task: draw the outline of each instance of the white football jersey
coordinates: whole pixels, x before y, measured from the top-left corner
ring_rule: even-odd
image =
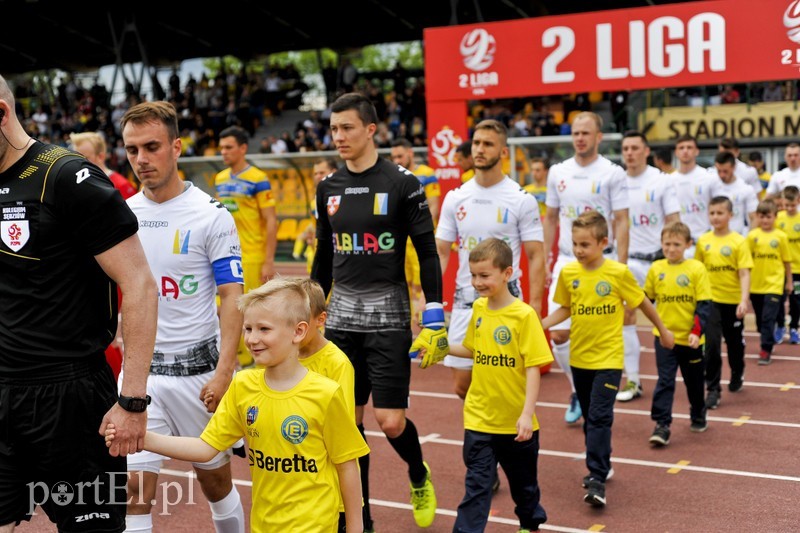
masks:
[[[661,234],[666,216],[680,211],[680,206],[671,176],[666,175],[656,168],[648,165],[642,173],[635,177],[627,176],[629,203],[629,254],[648,254],[656,252],[661,249]]]
[[[794,186],[800,188],[800,167],[796,170],[793,171],[787,167],[771,175],[771,176],[767,189],[767,194],[772,195],[780,193],[788,186]]]
[[[742,235],[746,235],[748,231],[749,219],[749,213],[757,211],[758,200],[754,190],[737,177],[732,183],[728,184],[725,183],[717,177],[716,182],[712,185],[711,192],[712,197],[719,196],[724,196],[730,199],[733,205],[733,215],[729,224],[729,229]]]
[[[219,324],[216,308],[216,281],[213,262],[226,259],[225,267],[231,269],[231,278],[241,280],[241,250],[235,223],[231,214],[223,205],[187,181],[183,194],[162,203],[152,202],[141,191],[126,201],[139,220],[139,237],[159,289],[158,323],[155,351],[165,354],[183,354],[204,341],[219,337]]]
[[[514,270],[511,282],[521,277],[520,261],[523,241],[543,241],[543,231],[537,200],[527,193],[515,182],[506,176],[502,181],[488,188],[480,186],[474,178],[447,194],[443,202],[436,232],[436,239],[457,243],[459,265],[456,280],[456,294],[453,303],[468,304],[475,300],[469,268],[469,252],[482,240],[492,237],[504,240],[512,249]]]
[[[629,208],[629,203],[625,170],[601,155],[596,160],[584,167],[579,165],[573,157],[551,167],[548,177],[546,202],[547,208],[559,208],[559,254],[573,256],[571,231],[572,223],[584,211],[596,210],[605,216],[609,224],[609,242],[613,242],[611,218],[614,211]]]
[[[680,218],[682,222],[689,226],[693,240],[696,242],[701,235],[710,229],[708,214],[708,207],[711,196],[711,189],[713,184],[719,180],[710,175],[706,169],[696,165],[689,173],[684,174],[677,171],[670,176],[674,184],[680,207]]]
[[[735,162],[734,175],[745,184],[751,188],[757,196],[762,190],[762,186],[758,176],[757,170],[749,165],[743,162],[737,158]],[[718,178],[719,177],[715,166],[713,166],[708,169],[709,173]]]

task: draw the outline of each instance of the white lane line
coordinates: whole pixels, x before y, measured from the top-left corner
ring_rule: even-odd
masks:
[[[745,387],[751,386],[755,387],[783,389],[784,390],[791,389],[800,390],[800,385],[796,384],[790,385],[786,383],[776,383],[758,382],[747,380],[745,380]],[[657,381],[658,377],[657,375],[640,374],[640,378],[645,379],[643,380]],[[554,373],[563,373],[562,369],[552,366],[550,372]],[[684,381],[682,377],[676,376],[676,382],[682,382]],[[722,385],[728,384],[730,380],[720,380]]]
[[[756,472],[716,468],[691,465],[681,465],[683,470],[717,474],[785,481],[800,483],[800,477]],[[617,456],[612,456],[612,463],[625,464],[663,469],[670,469],[675,467],[675,463],[668,463],[634,459],[628,458],[621,458]],[[564,452],[560,451],[540,449],[538,454],[542,455],[565,458],[576,460],[585,459],[585,453]],[[427,441],[433,443],[454,446],[463,446],[463,441],[455,439],[441,439]],[[367,436],[380,437],[384,436],[382,432],[366,431]]]
[[[771,358],[775,360],[796,361],[800,361],[800,357],[796,356],[781,355],[777,355],[773,354]],[[642,346],[640,350],[645,353],[655,353],[655,349]],[[758,360],[759,356],[756,354],[745,354],[745,359]],[[727,358],[727,354],[726,350],[721,352],[722,357]]]
[[[736,422],[745,424],[775,427],[800,428],[800,423],[793,423],[750,419],[743,421],[739,418],[735,418],[715,416],[707,416],[707,421],[730,423]],[[444,399],[461,400],[456,394],[439,393],[420,391],[410,391],[411,396],[430,397]],[[615,408],[613,413],[636,415],[650,417],[650,411],[646,410],[641,410],[621,408]],[[537,407],[541,407],[561,409],[566,409],[569,404],[554,402],[537,402]],[[673,413],[673,418],[684,419],[691,419],[689,415],[681,413]]]
[[[370,504],[398,509],[412,510],[412,506],[409,504],[370,498]],[[588,533],[590,530],[572,528],[542,524],[540,529],[569,533]],[[511,519],[494,516],[489,516],[488,521],[490,522],[513,525],[518,527],[519,523],[519,519]],[[436,508],[436,514],[455,517],[458,513],[453,510]]]
[[[412,510],[411,504],[370,498],[370,505],[399,509]],[[195,471],[188,471],[162,468],[160,472],[166,475],[191,479],[196,479]],[[590,530],[572,528],[543,524],[539,527],[541,529],[566,533],[588,533]],[[489,516],[489,522],[519,526],[519,520],[499,517],[495,516]],[[453,510],[437,508],[436,514],[455,517],[458,514]],[[239,486],[252,487],[252,481],[234,478],[233,483]],[[384,435],[379,432],[366,431],[373,436]]]

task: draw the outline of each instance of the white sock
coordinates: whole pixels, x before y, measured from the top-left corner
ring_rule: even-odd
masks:
[[[639,372],[640,362],[640,351],[641,347],[635,325],[623,325],[624,356],[624,365],[628,381],[632,381],[640,384]]]
[[[573,393],[575,392],[575,388],[572,374],[569,362],[570,362],[570,341],[569,339],[562,344],[557,344],[553,343],[553,352],[554,358],[564,372],[568,379]]]
[[[240,496],[235,486],[233,486],[230,493],[221,500],[216,502],[209,502],[216,533],[244,533],[244,526],[245,522],[243,508],[241,502]]]
[[[131,533],[152,533],[152,515],[148,513],[148,514],[135,515],[127,514],[126,519],[126,532]]]

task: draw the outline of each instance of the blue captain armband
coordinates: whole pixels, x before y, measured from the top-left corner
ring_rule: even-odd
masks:
[[[212,267],[214,272],[214,278],[217,286],[230,283],[243,283],[243,274],[241,261],[241,257],[236,256],[229,257],[217,260],[212,263]]]

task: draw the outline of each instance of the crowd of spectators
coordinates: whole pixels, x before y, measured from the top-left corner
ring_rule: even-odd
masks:
[[[217,155],[218,132],[231,125],[241,125],[253,135],[263,125],[287,109],[300,107],[303,93],[309,89],[293,65],[257,73],[243,67],[239,72],[220,73],[211,79],[204,73],[197,81],[191,75],[183,86],[175,68],[165,87],[152,75],[152,98],[171,101],[178,109],[185,156]],[[119,120],[127,108],[143,100],[130,81],[126,82],[125,99],[113,106],[109,92],[96,78],[90,87],[67,74],[51,94],[43,83],[35,84],[27,78],[17,81],[18,110],[28,133],[44,141],[68,146],[70,133],[102,131],[110,148],[109,168],[127,173],[127,163],[119,129]],[[343,61],[337,72],[326,72],[328,103],[343,92],[354,90],[364,93],[374,103],[380,119],[375,139],[378,148],[388,148],[395,139],[406,138],[415,146],[427,146],[426,110],[424,78],[416,72],[410,73],[400,68],[380,76],[358,73],[348,61]],[[591,110],[604,101],[613,116],[611,127],[621,131],[628,129],[628,92],[607,93],[595,92],[562,96],[470,102],[469,126],[489,117],[502,121],[513,136],[569,135],[570,113]],[[321,111],[311,111],[290,130],[266,137],[251,150],[263,153],[285,153],[334,150],[328,126],[330,112],[328,108]],[[777,101],[796,98],[796,82],[787,81],[752,84],[745,89],[734,85],[700,88],[672,89],[673,103],[683,102],[699,94],[727,103],[739,102],[749,96],[750,101]]]

